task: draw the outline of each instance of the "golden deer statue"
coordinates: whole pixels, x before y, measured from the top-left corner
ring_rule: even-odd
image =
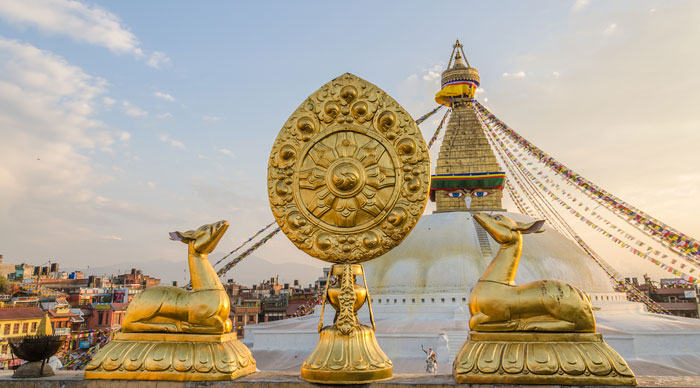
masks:
[[[476,212],[473,218],[502,246],[470,293],[469,306],[471,312],[469,337],[459,350],[453,364],[453,375],[457,383],[488,384],[607,385],[636,385],[636,378],[623,358],[604,342],[601,334],[595,332],[596,325],[589,296],[584,292],[562,281],[542,280],[520,285],[514,282],[522,251],[523,234],[542,232],[543,220],[526,223],[516,222],[505,215]]]
[[[595,332],[596,325],[589,296],[584,292],[562,281],[550,280],[542,280],[520,285],[514,283],[522,250],[522,234],[542,232],[544,221],[540,220],[525,224],[516,222],[502,214],[491,215],[483,212],[474,213],[475,220],[502,246],[478,281],[471,294],[469,302],[471,317],[469,323],[471,330],[492,332],[509,331],[576,332]]]
[[[128,306],[122,328],[122,332],[154,332],[216,334],[229,333],[233,327],[229,317],[230,301],[216,273],[208,259],[208,254],[213,251],[229,226],[228,221],[220,221],[191,231],[170,233],[170,239],[188,244],[188,260],[192,283],[192,290],[188,291],[178,287],[164,286],[150,288],[139,294]]]

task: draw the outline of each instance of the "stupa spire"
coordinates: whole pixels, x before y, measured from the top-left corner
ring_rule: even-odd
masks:
[[[470,66],[463,51],[463,45],[457,40],[453,47],[447,69],[442,73],[442,86],[435,98],[436,102],[451,107],[452,111],[437,159],[436,175],[432,176],[431,189],[431,199],[437,203],[436,212],[467,211],[474,210],[502,210],[502,191],[505,177],[489,144],[473,106],[474,95],[480,84],[479,70]]]

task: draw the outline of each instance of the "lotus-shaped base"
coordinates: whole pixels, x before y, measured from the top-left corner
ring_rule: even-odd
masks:
[[[313,352],[307,357],[302,366],[301,377],[309,382],[328,384],[363,384],[392,378],[393,365],[390,359],[386,356],[377,343],[374,331],[369,326],[359,325],[348,335],[342,334],[336,326],[325,327],[320,334],[319,342]]]
[[[622,357],[605,343],[600,333],[554,333],[532,332],[479,332],[471,331],[469,339],[465,342],[454,360],[453,373],[457,383],[492,384],[603,385],[618,385],[633,386],[637,383],[634,375]]]
[[[110,343],[98,352],[86,367],[85,379],[165,380],[180,381],[232,380],[255,372],[256,364],[249,349],[238,340],[235,333],[217,334],[140,333],[118,333]]]

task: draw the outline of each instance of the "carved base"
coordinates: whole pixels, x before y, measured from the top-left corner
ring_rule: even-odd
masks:
[[[217,335],[164,333],[118,333],[114,339],[96,354],[86,368],[85,379],[165,380],[186,381],[231,380],[256,372],[256,363],[249,349],[238,340],[235,333],[230,333]]]
[[[348,335],[342,334],[336,326],[329,326],[323,329],[320,334],[319,342],[313,352],[307,357],[302,366],[301,377],[309,382],[328,384],[361,384],[388,379],[392,377],[393,365],[390,359],[386,356],[377,343],[374,331],[369,326],[359,325]]]
[[[590,385],[620,385],[635,386],[637,383],[633,373],[622,357],[605,343],[600,333],[566,333],[508,332],[489,333],[471,331],[469,339],[465,342],[457,355],[453,365],[453,375],[458,383],[484,383]]]

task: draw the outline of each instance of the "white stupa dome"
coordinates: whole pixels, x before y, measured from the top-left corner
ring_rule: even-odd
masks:
[[[399,246],[382,256],[364,264],[368,283],[373,297],[389,295],[461,294],[466,297],[499,249],[499,245],[474,220],[471,212],[451,212],[424,215],[410,234]],[[521,259],[515,282],[520,284],[543,279],[556,279],[564,281],[591,294],[614,294],[611,282],[603,270],[574,243],[553,229],[545,226],[545,232],[525,235]],[[535,220],[523,214],[500,212],[516,221],[530,222]],[[625,295],[619,294],[623,300]]]
[[[451,373],[452,360],[467,337],[469,316],[468,299],[472,288],[498,250],[498,245],[481,227],[477,227],[470,212],[448,212],[423,216],[409,235],[399,246],[382,256],[364,263],[376,327],[376,336],[381,348],[394,361],[394,373],[416,373],[424,370],[425,358],[420,346],[432,347],[438,356],[438,373]],[[549,227],[545,233],[524,235],[523,250],[516,280],[520,284],[543,279],[563,280],[587,292],[591,297],[597,324],[597,331],[603,334],[605,341],[624,357],[635,373],[645,375],[688,375],[700,373],[700,355],[696,352],[700,345],[700,322],[696,319],[647,313],[641,303],[628,302],[624,294],[615,292],[604,271],[574,243]],[[322,306],[318,306],[314,315],[247,326],[244,341],[251,349],[261,370],[298,370],[304,358],[311,352],[318,341],[318,324]],[[500,212],[520,222],[533,221],[530,217],[520,214]],[[369,324],[368,309],[366,304],[359,312],[360,322]],[[334,310],[327,306],[323,322],[332,322]]]

